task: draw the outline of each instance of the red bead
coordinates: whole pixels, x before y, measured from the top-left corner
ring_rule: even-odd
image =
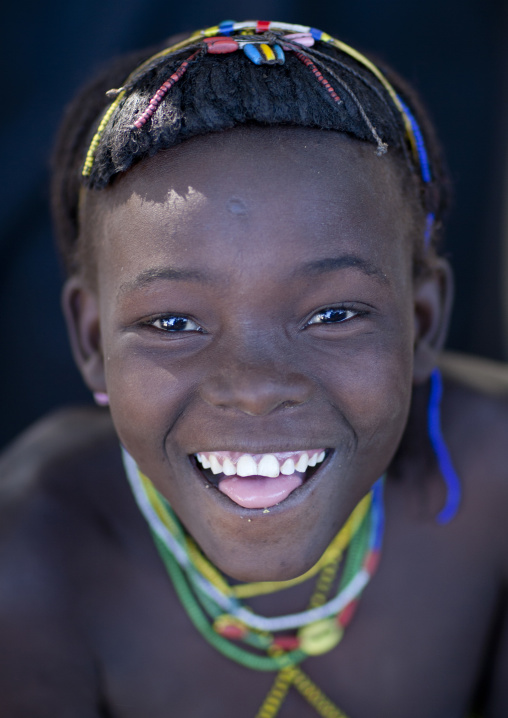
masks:
[[[208,53],[213,54],[223,54],[235,52],[239,49],[239,45],[237,41],[232,38],[226,37],[211,37],[209,38],[205,38],[204,42],[206,43]]]
[[[367,572],[372,575],[375,571],[379,563],[380,557],[380,551],[370,551],[364,563],[364,567]]]
[[[290,651],[299,649],[299,639],[295,636],[281,636],[274,639],[273,645],[285,651]]]
[[[256,27],[256,31],[257,33],[261,33],[265,32],[269,30],[270,22],[271,21],[258,21]]]
[[[352,618],[357,608],[358,600],[353,600],[355,601],[350,602],[340,614],[337,619],[339,624],[344,628],[348,625]]]
[[[234,640],[236,639],[240,639],[244,636],[246,631],[242,627],[231,624],[221,626],[219,632],[223,637]]]

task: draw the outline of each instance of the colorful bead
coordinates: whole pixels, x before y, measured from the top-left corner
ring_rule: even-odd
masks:
[[[290,40],[293,42],[305,47],[311,47],[315,44],[315,40],[311,33],[295,33],[289,34],[284,36],[284,40]]]
[[[330,651],[339,643],[343,635],[343,629],[334,618],[329,618],[320,620],[303,627],[298,631],[298,635],[300,642],[300,649],[309,655],[319,655]]]
[[[330,95],[334,101],[338,103],[343,102],[339,96],[334,89],[330,84],[324,77],[313,62],[307,56],[300,52],[296,51],[294,53],[297,58],[311,70],[318,81],[323,85]]]
[[[380,557],[380,551],[370,551],[366,558],[364,562],[364,566],[367,571],[371,573],[375,572],[379,563]]]
[[[254,64],[258,65],[262,64],[263,60],[262,56],[257,46],[253,44],[248,43],[242,48],[245,54]]]
[[[285,62],[285,57],[284,52],[281,46],[277,44],[275,44],[272,46],[279,64],[284,64]]]
[[[338,622],[343,629],[349,624],[353,617],[356,611],[358,604],[358,599],[354,599],[356,600],[351,601],[339,615],[337,619]]]
[[[459,508],[462,496],[461,482],[452,461],[449,450],[443,437],[441,427],[440,406],[443,389],[442,379],[440,371],[436,367],[431,374],[431,385],[428,408],[428,434],[442,475],[445,481],[447,492],[445,505],[436,518],[437,523],[446,524],[455,516]]]
[[[432,179],[430,171],[430,166],[422,134],[418,124],[413,115],[407,106],[398,95],[397,97],[399,102],[411,126],[414,140],[414,145],[413,149],[419,161],[422,177],[425,183],[429,183]]]
[[[272,48],[267,44],[263,43],[258,46],[259,51],[263,55],[266,62],[271,62],[275,61],[276,57],[274,52]]]
[[[300,646],[300,642],[297,636],[280,636],[275,638],[272,644],[275,647],[280,649],[284,651],[290,651],[297,650]]]
[[[313,40],[331,44],[337,49],[353,58],[371,72],[384,87],[402,117],[413,155],[420,166],[422,178],[427,184],[432,179],[423,137],[416,121],[383,74],[371,61],[353,48],[316,28],[289,23],[264,21],[253,21],[237,22],[227,20],[218,25],[197,31],[184,40],[158,53],[140,66],[126,80],[125,86],[156,58],[168,57],[173,53],[202,42],[219,34],[223,37],[236,33],[239,38],[250,35],[254,32],[261,34],[270,31],[286,33],[285,37],[292,42],[311,49]],[[82,172],[84,177],[90,176],[96,152],[105,129],[125,94],[125,89],[111,91],[116,98],[102,119],[87,152]],[[246,54],[255,65],[268,64],[282,64],[285,60],[283,50],[276,45],[270,45],[276,59],[269,59],[255,49],[247,49]],[[139,129],[150,119],[169,88],[165,85],[154,97],[149,107],[133,125]],[[378,146],[378,154],[383,154],[386,150],[386,145],[381,139],[356,98],[352,97]],[[224,44],[218,45],[214,44],[206,48],[212,54],[227,54],[236,50],[236,46]],[[342,102],[331,85],[320,73],[312,70],[317,79],[325,87],[334,101]],[[285,49],[295,49],[288,45],[284,46],[284,35],[280,41]]]
[[[352,604],[356,605],[359,595],[370,577],[364,567],[365,559],[373,550],[373,541],[377,535],[376,525],[384,525],[383,513],[382,478],[377,482],[371,491],[368,503],[369,511],[356,512],[366,499],[361,502],[339,534],[350,544],[339,583],[337,596],[325,606],[341,557],[342,550],[329,556],[322,569],[307,610],[300,614],[298,622],[294,623],[295,616],[280,617],[279,622],[301,626],[297,636],[282,635],[276,638],[270,630],[252,630],[251,624],[256,615],[251,610],[243,611],[249,620],[239,620],[241,603],[229,600],[227,586],[225,594],[215,583],[209,583],[208,572],[200,571],[190,552],[185,551],[187,538],[168,504],[157,492],[147,477],[141,474],[131,457],[124,451],[124,459],[128,477],[140,509],[149,523],[156,546],[172,580],[176,592],[190,619],[206,640],[223,655],[250,669],[262,671],[279,671],[276,681],[257,714],[257,718],[275,718],[290,687],[294,686],[322,718],[347,718],[296,665],[308,656],[321,654],[333,649],[342,638],[343,626],[337,615],[347,618],[347,610]],[[323,609],[330,612],[321,617],[313,614]],[[238,645],[237,640],[253,649],[254,653]],[[338,608],[337,597],[345,608]],[[216,616],[213,623],[207,616]],[[259,656],[259,651],[267,653]]]
[[[240,47],[237,41],[228,37],[216,36],[203,39],[207,47],[207,52],[210,54],[225,54],[237,51]]]
[[[285,60],[285,57],[281,47],[277,45],[271,46],[265,43],[258,44],[252,43],[247,43],[243,46],[243,50],[247,57],[256,65],[266,64],[270,65],[277,64],[283,64]]]
[[[427,214],[426,221],[426,225],[425,229],[424,234],[425,247],[428,248],[432,237],[433,229],[435,221],[435,214],[431,212]]]
[[[220,27],[218,26],[215,26],[208,28],[200,33],[201,35],[205,37],[209,37],[215,35],[220,31]]]
[[[162,85],[157,92],[151,99],[148,107],[142,115],[134,122],[134,126],[138,129],[142,128],[154,113],[158,107],[161,101],[170,88],[184,75],[191,61],[199,54],[199,50],[197,50],[184,61],[183,61],[174,74],[166,81]]]
[[[262,33],[268,31],[270,28],[270,21],[257,21],[256,26],[256,33]]]
[[[225,20],[227,21],[222,21],[219,25],[219,29],[220,33],[224,35],[229,34],[233,32],[235,23],[231,20]]]
[[[245,625],[232,616],[228,615],[221,615],[214,621],[213,626],[214,630],[220,635],[231,640],[241,640],[247,633],[247,629]]]

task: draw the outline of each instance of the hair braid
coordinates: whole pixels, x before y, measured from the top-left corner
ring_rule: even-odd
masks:
[[[387,149],[409,169],[419,187],[420,205],[425,213],[435,248],[448,200],[448,182],[441,153],[431,125],[413,91],[389,69],[374,67],[372,61],[350,48],[315,30],[307,28],[307,32],[288,32],[282,23],[267,23],[276,27],[255,35],[256,27],[220,34],[220,27],[197,33],[175,46],[171,41],[157,48],[129,55],[113,63],[80,93],[68,109],[57,143],[54,159],[52,203],[57,239],[68,273],[80,269],[77,246],[79,193],[83,182],[80,174],[85,162],[85,184],[92,189],[104,188],[134,163],[193,136],[219,131],[250,122],[266,125],[289,125],[336,130],[377,146],[378,152]],[[231,50],[243,43],[251,44],[253,61],[244,52]],[[416,263],[424,264],[423,247],[415,253]],[[432,177],[422,177],[421,170],[427,163]],[[256,65],[258,54],[262,64],[271,66],[265,69]],[[412,147],[407,142],[408,125],[412,136]]]

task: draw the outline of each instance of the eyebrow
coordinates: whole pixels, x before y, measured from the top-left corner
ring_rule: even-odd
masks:
[[[353,268],[379,280],[384,284],[389,284],[386,274],[369,261],[355,255],[344,255],[339,257],[324,258],[303,264],[291,273],[293,277],[301,277],[316,276],[346,268]],[[119,289],[119,294],[144,288],[157,280],[185,281],[197,281],[205,283],[210,283],[210,277],[197,270],[189,269],[179,269],[171,267],[151,268],[142,272],[133,280],[123,283]]]
[[[178,269],[171,267],[164,267],[162,268],[151,268],[142,272],[133,280],[123,283],[118,290],[120,294],[143,288],[158,280],[186,281],[190,280],[204,282],[209,282],[209,277],[196,270]]]
[[[368,276],[372,276],[380,281],[384,284],[389,284],[388,276],[378,267],[372,263],[362,258],[355,255],[341,255],[343,256],[324,258],[303,264],[293,272],[293,276],[299,277],[318,276],[325,273],[347,268],[352,268],[360,271]]]

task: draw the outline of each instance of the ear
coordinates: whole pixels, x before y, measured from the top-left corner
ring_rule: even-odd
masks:
[[[68,330],[73,356],[85,382],[92,392],[106,392],[104,364],[101,342],[99,304],[97,294],[85,282],[80,276],[73,276],[65,283],[62,293],[62,306]]]
[[[415,336],[413,380],[414,384],[421,384],[427,380],[436,365],[439,353],[442,351],[448,330],[453,299],[453,274],[449,264],[444,258],[436,258],[430,274],[421,279],[415,280],[414,295]]]

